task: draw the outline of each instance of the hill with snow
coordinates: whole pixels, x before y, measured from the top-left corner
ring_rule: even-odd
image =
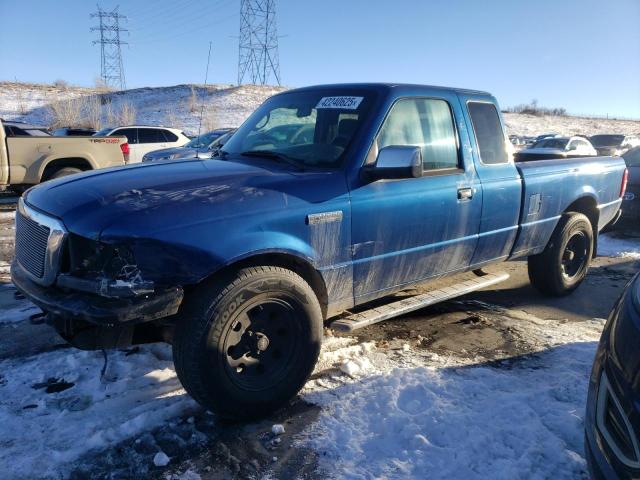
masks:
[[[197,132],[201,108],[203,112],[203,129],[238,126],[250,113],[268,97],[286,88],[285,87],[249,85],[238,86],[223,84],[205,86],[188,84],[164,87],[139,88],[117,92],[105,92],[94,88],[78,87],[61,84],[49,85],[8,82],[0,82],[0,117],[48,125],[55,121],[51,106],[56,104],[93,99],[99,104],[99,116],[93,122],[102,127],[118,124],[118,112],[125,108],[132,114],[125,117],[136,123],[171,126],[193,134]],[[640,121],[567,116],[538,116],[516,113],[504,113],[505,122],[509,134],[530,135],[552,132],[569,135],[575,134],[590,135],[605,133],[640,134]]]

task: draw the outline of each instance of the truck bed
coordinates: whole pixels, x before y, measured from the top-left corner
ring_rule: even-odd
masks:
[[[524,162],[515,164],[522,179],[522,203],[519,233],[512,252],[511,258],[526,256],[540,253],[545,247],[562,213],[575,202],[588,202],[598,210],[597,230],[599,231],[613,219],[621,202],[619,189],[612,189],[610,185],[621,185],[624,171],[626,167],[622,157],[581,157],[568,159],[552,159]]]

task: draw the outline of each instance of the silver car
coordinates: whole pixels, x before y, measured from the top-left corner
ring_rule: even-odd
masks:
[[[199,136],[193,139],[182,147],[167,148],[153,151],[144,155],[142,160],[144,162],[190,159],[202,159],[211,158],[212,154],[225,143],[230,136],[234,133],[236,129],[227,128],[223,129],[217,129]]]

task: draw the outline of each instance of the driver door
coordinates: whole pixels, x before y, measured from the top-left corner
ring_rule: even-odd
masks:
[[[463,118],[456,95],[442,94],[435,98],[413,98],[399,99],[392,107],[372,147],[378,149],[391,145],[407,145],[421,147],[423,159],[423,176],[418,178],[386,179],[366,183],[352,191],[352,228],[355,304],[381,296],[385,290],[392,290],[424,279],[467,268],[470,264],[477,246],[482,199],[482,190],[470,160],[466,162],[454,118]]]

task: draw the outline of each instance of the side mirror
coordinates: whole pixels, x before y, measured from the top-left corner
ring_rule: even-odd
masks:
[[[364,167],[364,172],[367,178],[371,180],[386,179],[417,178],[422,176],[423,169],[422,156],[422,151],[420,147],[412,146],[392,146],[383,147],[379,152],[375,164]]]
[[[575,145],[570,145],[567,149],[568,151],[572,151],[577,150],[577,146]]]

